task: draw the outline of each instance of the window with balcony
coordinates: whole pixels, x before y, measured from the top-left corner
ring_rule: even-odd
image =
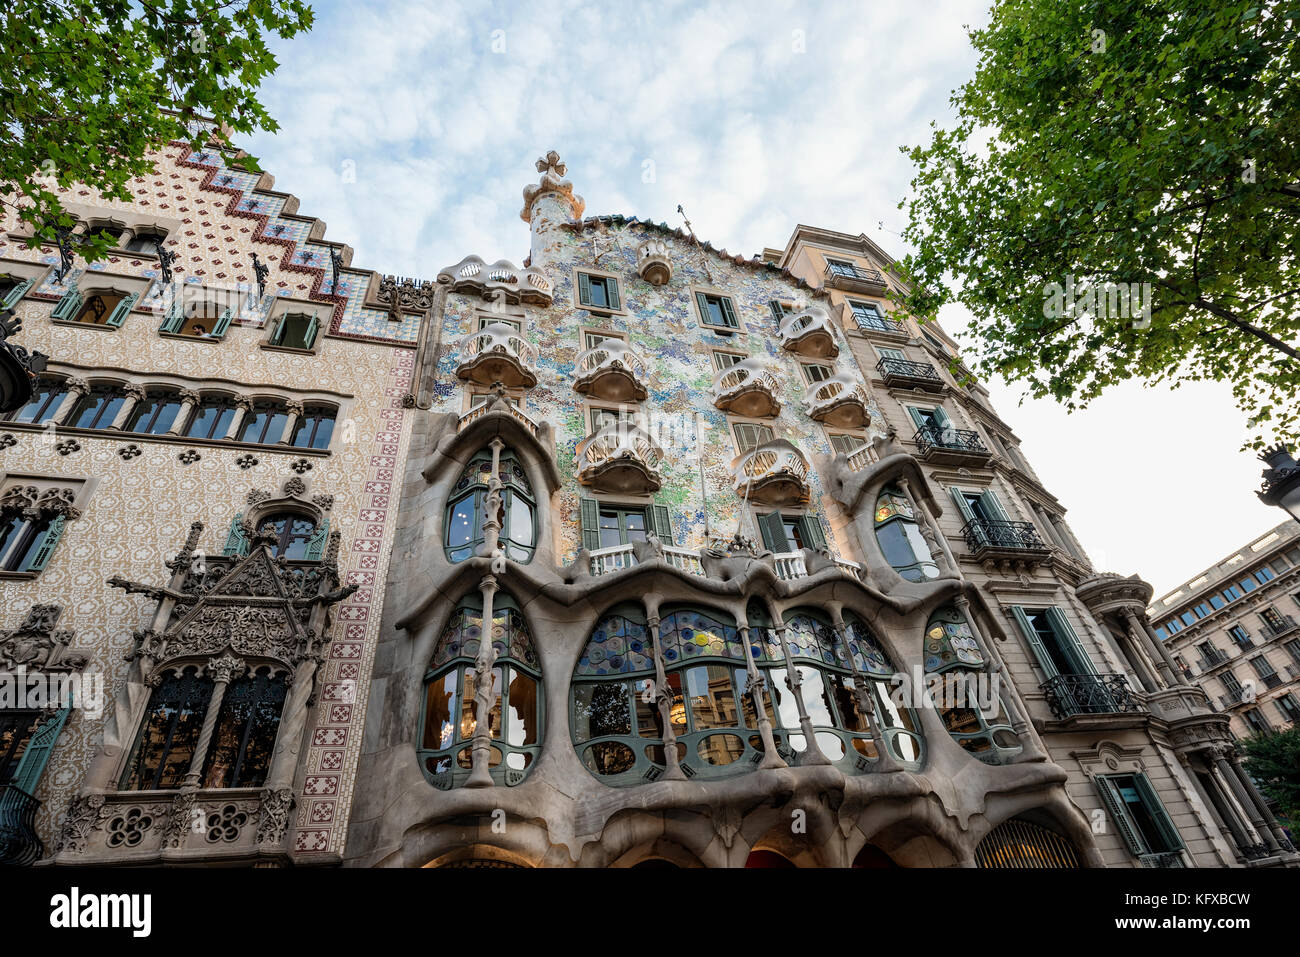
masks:
[[[288,420],[288,408],[278,403],[264,403],[254,404],[246,414],[240,428],[238,440],[243,442],[259,444],[276,444],[283,438],[284,430]]]
[[[19,275],[9,274],[0,274],[0,309],[7,309],[15,307],[22,299],[35,283],[34,278],[25,278]]]
[[[828,433],[828,441],[837,454],[849,455],[868,444],[865,434],[837,433]]]
[[[675,542],[668,506],[655,504],[639,506],[604,503],[592,498],[582,498],[579,503],[580,519],[583,547],[589,551],[616,549],[646,540],[651,532],[666,546],[672,546]],[[615,567],[626,567],[621,564]]]
[[[745,355],[734,353],[714,350],[712,356],[715,371],[722,372],[745,359]]]
[[[874,520],[876,537],[886,560],[906,581],[919,582],[939,577],[939,569],[921,530],[911,502],[896,486],[885,486],[877,500]]]
[[[26,404],[13,412],[0,417],[3,420],[21,423],[44,424],[51,421],[61,406],[68,393],[66,386],[61,380],[42,379],[34,384],[31,397]]]
[[[74,287],[57,304],[51,314],[52,319],[83,324],[116,328],[122,325],[138,298],[137,294],[111,290],[88,290],[84,292]]]
[[[1057,607],[1035,608],[1012,606],[1012,614],[1029,645],[1034,658],[1048,679],[1061,675],[1093,675],[1095,670],[1090,657],[1064,614]]]
[[[898,324],[886,318],[882,308],[875,303],[849,299],[847,303],[857,326],[862,330],[892,332],[899,331]],[[901,351],[898,357],[903,358]]]
[[[740,326],[735,308],[731,297],[713,293],[697,292],[695,298],[701,321],[704,325],[727,330],[737,330]]]
[[[856,278],[858,272],[858,268],[854,262],[850,260],[842,260],[829,257],[825,257],[826,266],[828,274],[835,276],[849,278]]]
[[[1251,647],[1253,643],[1245,629],[1240,624],[1234,624],[1228,628],[1228,634],[1237,645],[1243,647]]]
[[[815,515],[803,514],[787,514],[779,512],[771,512],[758,515],[757,522],[765,547],[777,554],[801,551],[805,548],[819,550],[826,548],[826,539],[819,519]]]
[[[42,715],[41,711],[7,707],[0,710],[0,786],[7,785],[14,779],[28,745]]]
[[[620,311],[622,307],[618,280],[614,277],[578,271],[578,305],[584,309],[594,310]]]
[[[335,426],[336,410],[323,407],[306,407],[296,422],[290,445],[298,448],[327,449]]]
[[[131,413],[125,430],[134,433],[157,435],[167,434],[176,422],[183,406],[179,397],[173,393],[151,393],[137,403]]]
[[[1095,775],[1094,783],[1117,829],[1132,855],[1147,866],[1182,866],[1181,854],[1184,844],[1180,835],[1147,777],[1144,773]]]
[[[733,423],[733,431],[735,436],[738,453],[743,454],[764,444],[774,440],[774,433],[771,427],[756,423],[739,423]]]
[[[187,428],[186,435],[190,437],[213,440],[226,438],[237,410],[232,398],[205,398],[199,403]]]
[[[598,513],[599,546],[603,549],[647,540],[647,516],[644,508],[631,508],[601,507]]]
[[[624,342],[628,341],[624,335],[602,331],[583,331],[584,350],[591,350],[597,348],[604,343],[612,341]]]
[[[456,563],[469,559],[485,540],[484,524],[492,471],[492,452],[486,449],[473,456],[452,491],[445,518],[445,550],[449,562]],[[511,450],[503,450],[499,458],[500,501],[496,518],[501,527],[498,534],[499,544],[511,560],[523,563],[530,562],[535,548],[537,531],[535,498],[531,484],[518,459]]]
[[[1232,671],[1228,670],[1219,675],[1219,679],[1227,694],[1232,700],[1241,700],[1243,693],[1243,688],[1236,676]]]
[[[1277,673],[1274,667],[1265,656],[1261,654],[1250,659],[1250,663],[1261,679],[1267,680],[1271,678],[1277,678]]]
[[[219,340],[223,338],[235,316],[236,304],[225,302],[217,290],[187,289],[175,298],[158,330],[164,334],[204,340]]]
[[[280,316],[268,341],[272,345],[290,349],[311,350],[314,346],[320,330],[319,318],[314,314],[294,312]]]

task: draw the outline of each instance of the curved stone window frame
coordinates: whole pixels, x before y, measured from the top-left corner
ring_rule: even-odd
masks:
[[[475,669],[482,632],[482,599],[479,593],[468,593],[458,604],[443,627],[422,681],[419,720],[414,742],[417,760],[425,779],[442,790],[463,786],[471,774],[473,737],[476,728]],[[492,728],[489,772],[497,785],[513,786],[521,782],[536,765],[542,749],[545,715],[543,676],[528,622],[517,603],[508,594],[499,592],[493,596],[494,684],[498,692],[490,721]],[[527,717],[517,714],[531,696],[531,732]],[[430,713],[439,688],[446,707]],[[437,746],[430,746],[430,733],[437,722]],[[497,634],[497,621],[503,623],[502,634]]]
[[[956,606],[948,605],[934,610],[927,622],[923,639],[924,668],[928,680],[931,675],[941,675],[954,692],[960,692],[960,685],[952,679],[959,676],[961,682],[991,680],[993,674],[965,616]],[[1012,727],[1007,706],[998,693],[992,700],[997,709],[995,714],[987,714],[981,708],[950,706],[944,701],[935,701],[937,716],[953,740],[974,757],[988,764],[997,765],[1007,763],[1023,751],[1023,745]]]
[[[941,573],[937,561],[923,535],[915,513],[916,507],[897,485],[891,483],[882,487],[877,496],[873,517],[874,529],[880,550],[886,561],[900,577],[909,582],[920,583],[937,579]]]
[[[168,434],[177,427],[177,423],[185,413],[185,405],[181,397],[179,389],[158,388],[145,391],[144,398],[137,400],[126,421],[123,431],[138,435],[163,435]]]
[[[337,424],[339,409],[335,406],[314,403],[304,405],[304,410],[298,417],[288,443],[292,448],[307,448],[321,450],[328,449]]]
[[[466,463],[457,482],[448,490],[444,514],[443,547],[448,562],[456,564],[472,557],[484,540],[484,504],[489,490],[492,456],[491,449],[481,449]],[[499,543],[509,559],[526,565],[531,562],[537,547],[539,528],[536,497],[523,460],[509,448],[500,450],[499,475],[501,479],[501,525]],[[459,530],[465,535],[453,544],[452,535]],[[527,534],[518,524],[526,514]]]

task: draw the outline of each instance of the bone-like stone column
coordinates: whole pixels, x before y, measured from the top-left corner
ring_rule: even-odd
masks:
[[[877,762],[875,770],[882,773],[887,773],[902,770],[891,751],[878,724],[874,701],[871,697],[869,679],[862,672],[858,665],[851,646],[842,614],[842,606],[836,602],[827,604],[837,638],[849,661],[854,677],[854,693],[858,708],[866,718],[872,739],[877,752]]]
[[[655,667],[655,681],[654,696],[661,718],[665,756],[665,780],[685,780],[686,776],[681,768],[671,716],[672,699],[666,676],[660,630],[661,621],[657,597],[647,597],[647,629],[651,636]]]
[[[745,617],[738,617],[739,624],[738,629],[745,653],[748,680],[745,692],[750,695],[755,711],[760,738],[764,749],[764,755],[759,767],[765,769],[785,767],[785,763],[776,750],[772,724],[764,704],[764,694],[766,687],[766,680],[757,667],[753,655],[750,639],[750,628]]]
[[[802,695],[802,676],[794,662],[790,652],[786,635],[787,629],[780,614],[773,609],[774,627],[781,645],[787,668],[788,683],[794,697],[799,716],[800,725],[805,741],[806,749],[803,757],[798,763],[802,765],[827,765],[831,763],[819,746]]]

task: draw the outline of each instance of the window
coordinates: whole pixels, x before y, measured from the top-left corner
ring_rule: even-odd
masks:
[[[1254,576],[1257,581],[1261,584],[1265,584],[1276,576],[1269,567],[1265,566],[1255,571]]]
[[[887,562],[907,581],[918,582],[939,577],[939,569],[929,546],[922,534],[911,501],[896,486],[885,486],[877,500],[874,520],[877,540]]]
[[[1090,675],[1095,672],[1091,660],[1064,614],[1057,607],[1039,608],[1027,608],[1013,605],[1012,612],[1034,655],[1048,679],[1061,675]]]
[[[585,350],[595,349],[603,343],[610,341],[614,341],[625,342],[626,340],[620,335],[597,331],[585,331],[583,338],[584,338]]]
[[[966,526],[963,530],[968,536],[968,541],[973,540],[976,546],[995,545],[1005,541],[1001,530],[1006,527],[1003,523],[1007,522],[1007,516],[995,492],[991,489],[980,491],[965,490],[954,487],[949,491]]]
[[[635,408],[623,408],[613,409],[597,407],[591,407],[590,412],[590,419],[593,434],[606,428],[615,427],[631,428],[637,424],[638,412]]]
[[[1283,647],[1286,649],[1296,663],[1300,665],[1300,639],[1294,639],[1285,642]]]
[[[213,682],[193,665],[180,671],[167,674],[152,692],[145,717],[120,783],[120,790],[151,790],[180,788],[190,768],[213,688]]]
[[[1249,593],[1259,587],[1253,577],[1248,577],[1241,579],[1238,583],[1244,593]]]
[[[1226,601],[1218,594],[1209,597],[1209,603],[1213,610],[1218,610],[1226,606]]]
[[[769,308],[776,323],[779,326],[786,316],[793,314],[797,311],[794,304],[775,300],[769,301]]]
[[[1147,864],[1147,859],[1157,855],[1178,855],[1184,846],[1180,835],[1144,773],[1097,775],[1094,782],[1112,819],[1132,854]],[[1182,866],[1180,856],[1176,861],[1166,858],[1158,862],[1165,866]]]
[[[74,428],[97,429],[105,429],[111,426],[126,400],[125,395],[110,387],[100,387],[92,390],[78,400],[66,425]]]
[[[578,304],[582,307],[595,310],[617,311],[622,309],[617,278],[578,271]]]
[[[725,371],[746,358],[745,356],[739,354],[717,351],[712,352],[714,366],[716,371],[721,372]]]
[[[334,429],[336,414],[334,410],[321,407],[307,407],[298,418],[290,444],[296,448],[327,449]]]
[[[1229,696],[1240,701],[1243,692],[1243,688],[1236,676],[1230,669],[1220,674],[1219,679]]]
[[[0,512],[0,571],[19,573],[36,572],[44,569],[63,532],[65,518],[61,515],[40,514],[33,517],[25,515],[23,510],[14,508]]]
[[[471,459],[450,494],[451,500],[445,514],[445,547],[448,560],[454,563],[470,558],[486,538],[483,527],[492,466],[492,452],[483,449]],[[531,484],[518,459],[511,450],[502,450],[499,461],[499,477],[501,489],[499,544],[511,560],[526,563],[531,560],[535,548],[537,531],[535,498]]]
[[[927,341],[944,356],[949,356],[951,355],[946,345],[937,338],[929,333],[923,330],[922,334]]]
[[[860,329],[878,331],[898,331],[895,325],[887,321],[879,304],[849,299],[847,301],[851,312],[856,323]],[[903,358],[900,352],[898,358]]]
[[[1262,713],[1257,709],[1252,709],[1241,712],[1243,717],[1254,734],[1268,735],[1272,733],[1272,727]]]
[[[1292,694],[1288,693],[1276,699],[1275,704],[1284,723],[1300,725],[1300,705]]]
[[[675,542],[669,509],[666,505],[628,506],[601,503],[594,499],[584,498],[579,501],[583,547],[589,551],[616,547],[646,540],[651,531],[665,545],[671,546]]]
[[[806,383],[810,385],[823,381],[829,378],[834,374],[834,370],[830,367],[819,364],[801,364],[801,370]]]
[[[273,444],[281,441],[288,418],[287,407],[274,403],[257,403],[245,415],[239,434],[239,441],[260,444]]]
[[[236,408],[232,400],[224,398],[207,398],[200,402],[189,424],[186,435],[190,437],[213,440],[226,438],[236,413]]]
[[[1229,602],[1241,597],[1241,592],[1237,590],[1235,586],[1228,586],[1222,593],[1225,600]]]
[[[855,278],[857,274],[857,267],[852,261],[836,259],[829,257],[825,257],[826,266],[829,273],[834,276],[841,276],[851,278]]]
[[[1182,623],[1175,619],[1171,619],[1164,624],[1170,635],[1176,634],[1183,629]]]
[[[908,361],[903,351],[898,349],[881,347],[876,350],[882,359],[898,361]]]
[[[318,526],[313,520],[294,514],[285,513],[268,516],[258,524],[258,533],[272,533],[275,537],[275,543],[271,549],[275,557],[293,561],[319,560],[322,554],[326,526]]]
[[[932,437],[932,441],[941,441],[943,433],[953,429],[951,421],[942,407],[929,408],[908,406],[907,410],[917,428],[924,430]]]
[[[1273,665],[1269,662],[1265,656],[1260,655],[1250,659],[1251,665],[1259,676],[1264,679],[1277,675],[1276,671]]]
[[[114,291],[92,292],[84,297],[75,289],[65,295],[51,315],[55,319],[116,328],[121,326],[137,299],[137,295]]]
[[[480,331],[492,325],[501,324],[513,329],[516,334],[521,334],[522,328],[521,320],[497,316],[479,314],[478,329]]]
[[[778,554],[800,551],[806,548],[817,550],[826,548],[826,540],[819,519],[814,515],[790,515],[779,512],[758,515],[758,525],[765,547]]]
[[[440,637],[426,675],[417,757],[425,777],[444,790],[465,783],[473,767],[472,744],[478,725],[475,664],[484,631],[482,598],[475,595],[466,597],[451,616]],[[489,771],[496,784],[518,784],[539,755],[541,719],[540,666],[527,623],[511,596],[502,592],[495,594],[490,631],[496,658],[491,674],[492,685],[488,724],[490,738]]]
[[[231,682],[223,695],[213,736],[205,758],[201,781],[203,788],[258,787],[263,785],[270,766],[287,689],[285,672],[276,673],[264,666]]]
[[[313,348],[319,331],[319,320],[315,314],[297,313],[288,313],[280,317],[269,341],[271,345],[294,349],[309,350]]]
[[[135,433],[159,435],[168,433],[174,424],[182,408],[181,400],[174,394],[147,395],[144,399],[137,402],[130,416],[126,429]]]
[[[1200,603],[1193,608],[1197,618],[1204,618],[1211,614],[1211,610],[1208,604],[1204,603]]]
[[[1275,633],[1282,631],[1289,627],[1286,619],[1274,608],[1270,606],[1260,610],[1260,616],[1267,629]]]
[[[837,453],[849,455],[868,444],[865,436],[861,435],[834,433],[830,433],[828,437],[832,447]]]
[[[34,384],[31,399],[23,406],[3,419],[10,421],[23,423],[42,424],[53,420],[68,393],[65,384],[60,381],[43,379]]]
[[[1181,613],[1181,619],[1184,624],[1189,627],[1195,625],[1197,618],[1191,611]]]
[[[1253,644],[1246,630],[1240,624],[1234,624],[1228,628],[1228,632],[1233,641],[1240,646],[1249,646]]]
[[[647,520],[644,508],[609,508],[601,507],[598,516],[599,540],[602,549],[646,540]]]
[[[125,246],[126,251],[156,253],[158,248],[165,239],[165,234],[152,230],[137,230]]]
[[[41,716],[40,710],[27,710],[8,707],[0,709],[0,787],[9,784],[14,778],[20,763]]]
[[[0,274],[0,309],[14,308],[34,284],[34,279],[25,279],[20,276],[8,274]]]
[[[733,428],[737,444],[738,452],[742,454],[774,440],[774,433],[771,427],[765,425],[752,423],[734,423]]]
[[[235,311],[234,305],[227,306],[218,300],[204,297],[199,289],[198,294],[190,296],[179,295],[168,310],[159,331],[166,334],[208,340],[222,339],[234,317]]]
[[[996,692],[996,686],[986,678],[988,665],[965,616],[955,607],[947,606],[936,611],[927,623],[923,644],[926,675],[943,675],[944,679],[935,698],[939,716],[950,735],[961,747],[987,763],[1000,764],[1022,750],[1021,742],[1011,727],[1005,706]]]
[[[87,231],[88,237],[93,239],[102,238],[107,240],[112,248],[118,247],[125,232],[124,228],[111,223],[104,222],[90,225]]]
[[[702,323],[707,326],[712,326],[727,329],[739,329],[739,323],[732,300],[729,296],[700,292],[696,292],[696,301]]]

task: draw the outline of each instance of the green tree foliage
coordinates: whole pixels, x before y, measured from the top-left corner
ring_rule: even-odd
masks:
[[[1132,378],[1151,383],[1209,379],[1230,382],[1239,406],[1250,420],[1254,447],[1300,433],[1300,234],[1300,7],[1290,0],[996,0],[988,27],[969,32],[980,61],[974,77],[954,93],[955,128],[935,128],[929,145],[904,149],[916,164],[906,237],[917,250],[900,265],[913,287],[906,306],[924,318],[954,297],[972,311],[979,372],[1025,383],[1034,397],[1052,396],[1074,411],[1114,384]],[[1110,284],[1150,283],[1149,320],[1107,314],[1078,292]],[[1053,297],[1051,283],[1069,284],[1077,295]]]
[[[1270,799],[1277,802],[1277,809],[1291,827],[1300,826],[1300,728],[1292,728],[1284,732],[1253,737],[1243,742],[1246,759],[1243,765]]]
[[[301,0],[13,0],[0,7],[0,119],[0,202],[19,208],[21,217],[41,238],[54,239],[57,227],[74,225],[51,189],[84,184],[111,199],[130,200],[127,181],[153,171],[148,154],[173,140],[184,140],[201,150],[211,138],[278,128],[256,97],[257,86],[279,66],[267,45],[268,35],[288,38],[312,26],[312,10]],[[85,259],[101,259],[110,247],[107,238],[86,237],[77,250]],[[251,156],[242,163],[256,170]]]

